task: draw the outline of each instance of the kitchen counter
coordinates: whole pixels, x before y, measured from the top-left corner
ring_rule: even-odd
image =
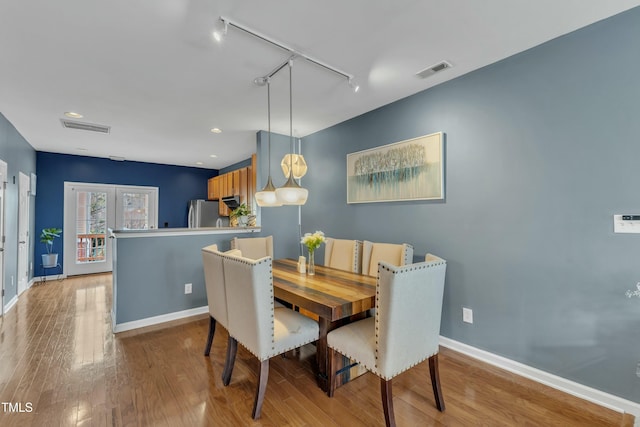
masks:
[[[261,231],[261,227],[204,227],[202,228],[163,228],[143,230],[110,230],[110,237],[120,238],[143,237],[171,236],[194,235],[232,234],[256,233]]]

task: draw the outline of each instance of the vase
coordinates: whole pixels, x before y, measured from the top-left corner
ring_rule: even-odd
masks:
[[[314,275],[315,273],[315,266],[314,255],[314,251],[309,251],[309,257],[307,269],[307,274],[310,275]]]

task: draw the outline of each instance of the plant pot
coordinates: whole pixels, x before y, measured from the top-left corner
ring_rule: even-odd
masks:
[[[243,215],[238,217],[238,222],[239,226],[243,227],[247,226],[249,219],[250,218],[246,215]]]
[[[42,254],[42,264],[43,268],[49,268],[56,267],[58,262],[58,255],[57,253],[53,253],[51,254]]]

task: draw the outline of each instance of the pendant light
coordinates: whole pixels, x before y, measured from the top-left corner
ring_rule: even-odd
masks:
[[[271,173],[271,128],[270,121],[271,117],[270,110],[270,78],[266,78],[266,82],[268,97],[268,178],[265,187],[260,191],[255,193],[256,204],[261,207],[272,207],[283,206],[276,196],[276,189],[272,182]]]
[[[284,205],[303,205],[306,203],[308,195],[308,190],[302,187],[295,181],[293,171],[293,155],[290,158],[289,176],[287,181],[283,186],[278,188],[275,190],[277,199]],[[290,59],[288,64],[290,73],[289,85],[290,87],[290,129],[291,151],[292,155],[294,151],[293,122],[292,117],[292,73],[293,59]]]
[[[281,162],[281,166],[284,176],[287,177],[289,176],[290,165],[293,164],[293,174],[295,179],[300,179],[306,174],[307,170],[307,165],[305,160],[302,154],[286,154],[283,158]]]

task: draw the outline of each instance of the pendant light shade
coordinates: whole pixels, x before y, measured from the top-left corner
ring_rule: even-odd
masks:
[[[289,59],[289,64],[290,78],[289,82],[290,86],[290,129],[291,151],[292,156],[290,158],[288,179],[282,187],[276,189],[276,197],[283,205],[303,205],[306,203],[308,195],[308,190],[302,187],[295,181],[293,172],[294,168],[293,164],[294,144],[293,130],[292,109],[292,71],[293,59]]]
[[[270,81],[268,78],[266,81],[268,96],[268,172],[268,178],[265,187],[260,191],[255,193],[255,199],[258,206],[263,207],[275,207],[283,205],[278,199],[275,192],[276,188],[273,184],[270,172],[271,172],[271,136],[270,117],[271,119],[270,110]]]
[[[308,190],[300,186],[295,180],[290,173],[288,180],[283,186],[276,189],[276,196],[279,201],[284,205],[303,205],[306,203],[308,196]]]
[[[283,172],[285,177],[289,177],[290,165],[293,165],[293,175],[295,179],[300,179],[306,174],[307,170],[307,165],[304,158],[301,154],[286,154],[282,160],[281,165]]]

